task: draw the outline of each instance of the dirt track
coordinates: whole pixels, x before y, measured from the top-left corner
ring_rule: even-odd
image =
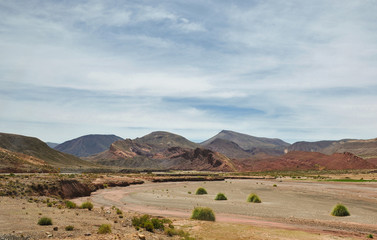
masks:
[[[344,183],[289,181],[251,180],[228,180],[223,182],[190,182],[168,183],[151,183],[123,188],[115,188],[100,190],[92,194],[91,199],[97,204],[108,206],[115,205],[125,210],[130,210],[138,212],[164,216],[189,218],[192,209],[196,206],[204,206],[212,208],[215,212],[218,222],[239,223],[287,229],[299,229],[312,232],[333,231],[343,232],[354,235],[362,235],[366,233],[377,233],[377,183]],[[345,204],[351,213],[350,217],[339,218],[330,215],[333,206],[340,202]],[[258,194],[262,200],[262,204],[252,204],[246,202],[247,195],[252,192]],[[222,192],[228,197],[228,201],[217,201],[213,200],[218,192]],[[205,187],[209,194],[200,196],[193,195],[198,187]],[[272,186],[277,183],[277,187]]]

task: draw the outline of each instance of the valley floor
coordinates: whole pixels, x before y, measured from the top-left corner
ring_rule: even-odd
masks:
[[[251,237],[255,239],[266,239],[266,233],[269,239],[335,239],[348,237],[352,239],[362,239],[369,234],[377,235],[377,183],[352,183],[316,181],[278,180],[233,180],[206,182],[149,183],[122,188],[103,189],[93,193],[90,198],[96,205],[110,206],[115,205],[125,210],[180,219],[184,228],[198,238],[207,239],[239,239]],[[200,222],[189,220],[192,209],[196,206],[203,206],[212,208],[216,214],[216,223]],[[334,217],[330,215],[331,210],[338,203],[343,203],[351,213],[351,217]],[[249,193],[257,193],[262,200],[262,204],[253,204],[245,202]],[[215,195],[220,192],[224,193],[227,197],[228,201],[214,201]],[[208,191],[207,195],[194,195],[197,187],[204,187]]]

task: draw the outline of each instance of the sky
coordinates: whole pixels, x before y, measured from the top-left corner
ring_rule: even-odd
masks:
[[[261,137],[279,138],[287,142],[350,138],[369,139],[377,136],[377,0],[322,0],[310,1],[294,0],[274,1],[176,0],[172,1],[132,0],[83,1],[77,0],[52,1],[34,0],[0,0],[0,131],[36,137],[44,141],[60,143],[86,134],[115,134],[124,138],[136,138],[158,130],[173,132],[196,142],[206,140],[224,129]]]

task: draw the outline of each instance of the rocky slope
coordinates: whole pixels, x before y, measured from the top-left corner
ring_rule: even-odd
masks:
[[[231,158],[245,158],[253,156],[259,154],[279,155],[284,154],[285,149],[291,145],[279,139],[273,138],[268,138],[256,137],[244,134],[226,130],[224,130],[215,136],[201,143],[203,147],[219,152]]]
[[[330,141],[308,142],[297,142],[291,145],[288,149],[290,151],[305,151],[318,152],[326,154],[349,152],[361,157],[366,158],[373,158],[377,157],[377,137],[376,139],[362,140],[357,140],[347,139],[336,141]]]
[[[23,159],[34,159],[36,162],[41,161],[44,163],[56,168],[73,168],[90,167],[95,166],[74,156],[64,153],[58,151],[50,148],[47,144],[36,138],[19,135],[3,133],[0,133],[0,147],[11,152],[18,154],[23,154]],[[0,158],[0,163],[7,161],[6,158]]]
[[[127,168],[158,169],[202,170],[234,171],[235,169],[230,160],[223,155],[207,149],[202,149],[199,145],[188,140],[178,135],[166,132],[154,132],[141,138],[137,138],[133,140],[129,139],[118,141],[112,144],[108,150],[96,155],[84,159],[97,163],[105,165]]]
[[[335,153],[331,155],[328,155],[316,152],[308,152],[294,151],[280,156],[266,156],[265,158],[242,160],[234,160],[237,166],[240,171],[253,171],[292,170],[292,171],[299,170],[337,170],[360,169],[373,169],[377,167],[376,165],[349,152],[341,153]]]
[[[67,141],[54,147],[57,150],[66,153],[71,154],[78,157],[84,157],[96,154],[104,151],[108,149],[112,143],[118,140],[122,140],[123,139],[115,135],[86,135],[78,138]]]

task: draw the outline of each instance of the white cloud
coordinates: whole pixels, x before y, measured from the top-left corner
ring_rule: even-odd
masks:
[[[377,101],[373,88],[377,91],[376,80],[377,51],[376,6],[372,2],[344,1],[319,1],[311,2],[294,0],[281,2],[272,1],[236,3],[217,1],[164,2],[80,1],[67,2],[17,1],[0,2],[0,12],[2,19],[0,26],[0,90],[11,94],[0,97],[0,131],[17,130],[38,136],[48,136],[41,123],[28,128],[28,122],[42,122],[54,127],[78,124],[87,131],[118,131],[126,126],[135,135],[153,129],[172,130],[194,139],[204,139],[224,128],[256,135],[289,139],[334,139],[344,137],[373,138],[377,110],[373,103]],[[265,112],[260,115],[225,117],[219,113],[215,114],[198,108],[184,99],[192,99],[205,105],[252,108]],[[15,96],[18,86],[28,86],[32,90],[48,87],[62,93],[55,96],[44,93],[44,103],[32,98],[25,100],[23,95]],[[67,90],[94,93],[91,97],[71,95],[63,96]],[[165,103],[164,98],[183,99],[177,104]],[[72,137],[85,131],[76,126]],[[101,97],[102,93],[112,101],[106,105]],[[67,137],[66,128],[62,127],[65,132],[60,134]]]

